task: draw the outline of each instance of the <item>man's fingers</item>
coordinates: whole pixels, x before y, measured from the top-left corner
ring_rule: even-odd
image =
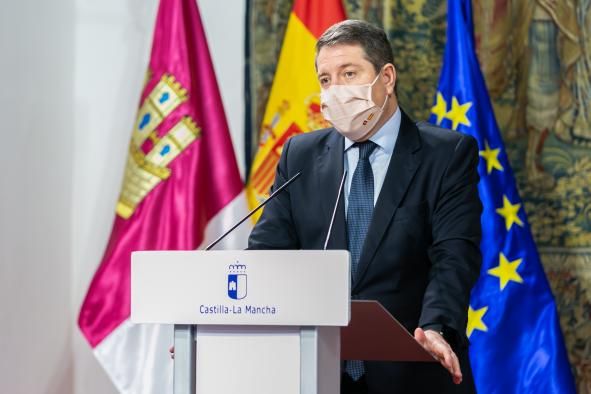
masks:
[[[444,363],[445,366],[452,375],[455,375],[454,364],[453,364],[451,352],[447,351],[443,354]]]
[[[439,334],[431,331],[427,333],[421,327],[415,329],[414,336],[417,341],[424,348],[445,368],[449,371],[455,384],[461,383],[462,379],[462,374],[457,356],[443,337]]]
[[[459,360],[456,354],[452,351],[453,358],[454,374],[454,383],[459,384],[461,383],[463,378],[460,366]]]
[[[457,374],[454,368],[453,353],[451,349],[442,344],[438,344],[436,353],[437,357],[440,362],[449,372],[452,376]]]
[[[429,343],[428,347],[437,360],[447,369],[452,376],[454,383],[459,384],[463,380],[458,358],[449,345],[444,339],[437,336],[432,336],[432,338],[427,338]]]
[[[420,327],[415,329],[414,334],[415,339],[416,339],[422,346],[426,339],[426,338],[423,330]]]
[[[420,328],[416,328],[414,332],[414,336],[417,341],[422,346],[429,352],[431,353],[431,351],[429,341],[423,329],[419,327]]]
[[[445,360],[445,366],[448,370],[452,376],[454,383],[459,384],[462,380],[462,375],[460,366],[459,361],[456,355],[451,348],[446,351],[444,358]]]

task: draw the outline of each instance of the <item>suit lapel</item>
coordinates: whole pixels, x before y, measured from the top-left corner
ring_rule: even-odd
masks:
[[[326,223],[326,231],[328,231],[343,172],[343,164],[344,138],[336,132],[331,132],[328,137],[322,154],[318,157],[317,164],[317,191],[323,191],[321,201],[324,223]],[[331,235],[328,244],[328,249],[347,249],[346,234],[344,200],[343,193],[339,201]],[[323,237],[322,244],[325,242]]]
[[[413,121],[403,112],[398,138],[388,168],[384,182],[377,201],[361,254],[360,258],[357,278],[353,284],[353,291],[363,278],[389,225],[394,214],[405,194],[420,164],[420,156],[416,153],[420,148],[421,144],[417,128]]]

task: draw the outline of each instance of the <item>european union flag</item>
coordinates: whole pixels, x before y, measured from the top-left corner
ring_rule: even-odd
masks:
[[[480,277],[472,292],[468,316],[467,335],[471,341],[470,358],[478,393],[574,393],[575,389],[553,297],[542,267],[496,121],[474,48],[471,0],[448,0],[447,40],[439,86],[432,112],[431,122],[469,134],[478,140],[481,159],[479,171],[481,177],[479,192],[484,208],[482,219],[483,238],[481,245],[483,264]]]

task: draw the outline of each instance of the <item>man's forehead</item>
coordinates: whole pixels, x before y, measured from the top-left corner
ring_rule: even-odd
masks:
[[[347,45],[343,44],[341,45],[328,46],[320,49],[316,61],[319,74],[326,72],[328,68],[340,68],[357,65],[361,65],[367,62],[363,48],[357,44]]]
[[[355,57],[359,57],[363,58],[365,54],[363,49],[360,45],[356,44],[335,44],[337,45],[323,46],[318,53],[318,61],[323,60],[323,61],[335,58],[338,58],[348,56]]]

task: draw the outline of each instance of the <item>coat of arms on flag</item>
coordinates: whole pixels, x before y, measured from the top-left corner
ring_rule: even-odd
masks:
[[[259,147],[252,164],[247,190],[248,201],[251,209],[267,197],[275,175],[275,171],[284,144],[291,136],[330,126],[322,116],[320,109],[320,88],[314,68],[315,56],[315,45],[318,37],[330,26],[345,19],[345,14],[341,0],[320,1],[312,0],[296,0],[289,18],[277,67],[259,136]],[[259,217],[261,212],[254,216]]]

